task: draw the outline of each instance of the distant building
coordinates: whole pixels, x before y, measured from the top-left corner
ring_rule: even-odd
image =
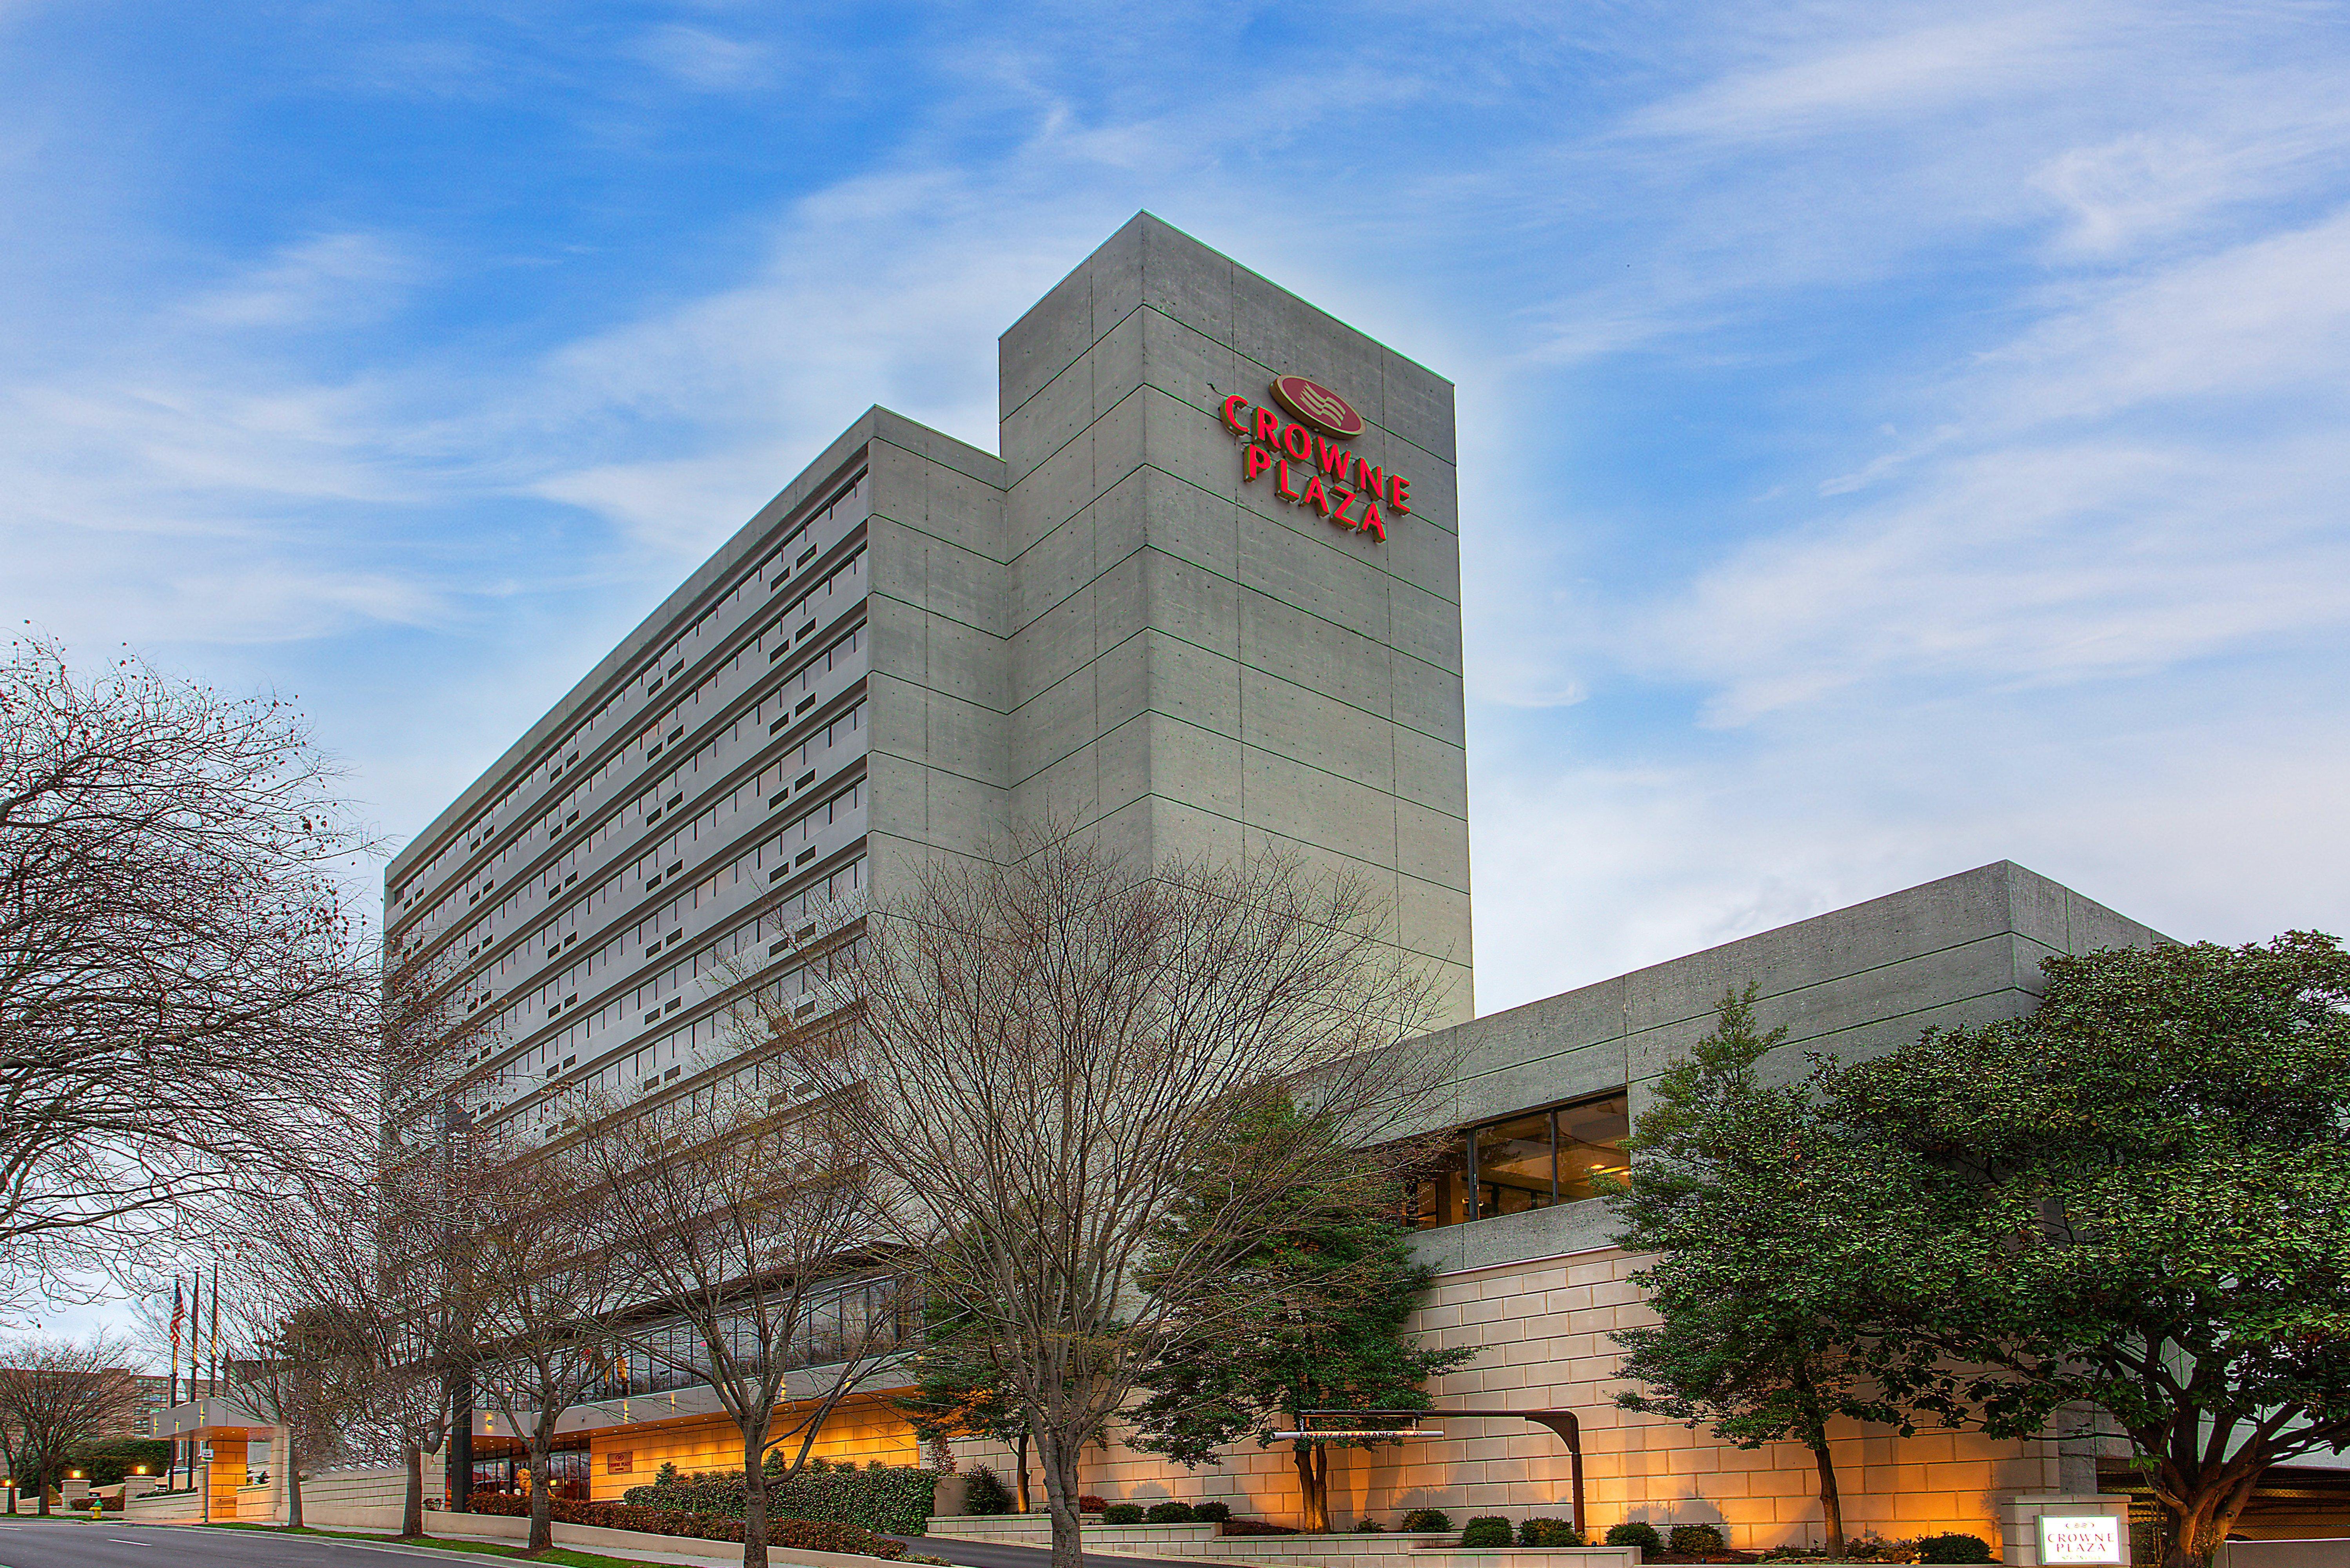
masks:
[[[167,1376],[125,1371],[121,1375],[129,1378],[138,1390],[138,1397],[133,1415],[118,1428],[100,1435],[107,1437],[158,1438],[161,1430],[163,1417],[171,1405],[174,1380]]]

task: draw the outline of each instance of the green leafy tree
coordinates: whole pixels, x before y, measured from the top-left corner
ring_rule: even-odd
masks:
[[[2045,959],[2046,996],[2029,1017],[1939,1033],[1877,1060],[1823,1070],[1823,1113],[1863,1140],[1900,1198],[1881,1219],[1900,1230],[1874,1287],[1887,1338],[1913,1351],[1897,1358],[1895,1394],[1962,1413],[1994,1436],[2038,1436],[2059,1407],[2084,1402],[2106,1413],[2132,1444],[2163,1515],[2165,1562],[2174,1568],[2207,1563],[2270,1467],[2350,1444],[2350,959],[2331,937],[2295,931],[2262,946],[2174,945]]]
[[[71,1459],[71,1467],[82,1469],[94,1488],[116,1485],[137,1473],[149,1477],[161,1477],[170,1463],[171,1444],[164,1440],[119,1437],[90,1443],[75,1451]]]
[[[987,1438],[1011,1448],[1015,1455],[1015,1507],[1024,1515],[1031,1505],[1028,1472],[1029,1425],[1015,1390],[997,1360],[994,1341],[984,1332],[984,1317],[933,1288],[924,1302],[924,1337],[914,1357],[913,1392],[892,1401],[926,1446],[941,1445],[958,1436]]]
[[[1906,1415],[1877,1394],[1869,1377],[1885,1351],[1868,1335],[1854,1283],[1879,1262],[1868,1168],[1820,1121],[1808,1085],[1766,1083],[1761,1064],[1787,1036],[1784,1027],[1757,1032],[1752,985],[1722,997],[1714,1030],[1659,1079],[1629,1146],[1636,1155],[1628,1179],[1610,1198],[1626,1249],[1655,1254],[1655,1261],[1633,1275],[1661,1321],[1615,1335],[1627,1353],[1619,1375],[1646,1387],[1617,1396],[1619,1407],[1676,1417],[1748,1449],[1775,1441],[1799,1442],[1813,1455],[1830,1554],[1841,1555],[1846,1543],[1827,1426],[1837,1416],[1908,1424]]]
[[[1230,1252],[1224,1263],[1237,1292],[1262,1304],[1237,1318],[1222,1317],[1198,1334],[1178,1332],[1141,1383],[1149,1395],[1135,1413],[1136,1444],[1194,1467],[1215,1460],[1215,1449],[1247,1434],[1270,1448],[1277,1431],[1299,1429],[1299,1413],[1310,1409],[1425,1409],[1424,1380],[1473,1357],[1474,1349],[1435,1350],[1419,1346],[1405,1324],[1435,1272],[1413,1260],[1408,1232],[1398,1224],[1402,1192],[1394,1174],[1372,1156],[1350,1150],[1283,1097],[1263,1112],[1250,1132],[1285,1146],[1301,1137],[1322,1137],[1321,1179],[1285,1193],[1261,1232]],[[1329,1448],[1362,1444],[1291,1440],[1307,1532],[1326,1531]],[[1160,1246],[1178,1254],[1200,1244],[1192,1215],[1220,1213],[1227,1199],[1211,1177],[1165,1226]]]

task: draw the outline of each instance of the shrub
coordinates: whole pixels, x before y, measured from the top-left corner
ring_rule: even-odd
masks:
[[[1465,1548],[1507,1547],[1513,1543],[1514,1532],[1508,1519],[1499,1516],[1480,1516],[1470,1520],[1462,1531],[1459,1543]]]
[[[741,1542],[743,1521],[735,1518],[612,1502],[582,1502],[556,1499],[550,1501],[551,1518],[559,1522],[717,1541]],[[902,1543],[852,1524],[831,1521],[777,1519],[769,1523],[768,1544],[806,1551],[832,1552],[894,1559],[903,1559],[908,1550]],[[530,1512],[530,1498],[495,1492],[474,1492],[469,1500],[473,1512],[525,1517]]]
[[[1721,1552],[1726,1545],[1722,1532],[1717,1526],[1706,1523],[1675,1525],[1671,1528],[1669,1540],[1669,1550],[1678,1554],[1699,1556]]]
[[[1089,1494],[1082,1494],[1079,1500],[1079,1509],[1081,1512],[1093,1512],[1097,1513],[1104,1511],[1107,1506],[1105,1500],[1098,1495]]]
[[[1886,1539],[1870,1532],[1848,1542],[1846,1556],[1849,1561],[1887,1563],[1908,1563],[1918,1561],[1918,1543],[1914,1539],[1905,1538]]]
[[[1655,1554],[1663,1549],[1663,1542],[1654,1526],[1643,1521],[1627,1521],[1609,1527],[1605,1536],[1605,1543],[1611,1546],[1638,1546],[1646,1556]]]
[[[965,1497],[965,1507],[972,1515],[1002,1515],[1011,1511],[1014,1499],[1004,1483],[990,1468],[983,1466],[971,1472]]]
[[[1194,1517],[1198,1521],[1222,1524],[1231,1519],[1232,1511],[1229,1504],[1220,1501],[1209,1501],[1195,1505],[1193,1511]]]
[[[1194,1522],[1195,1515],[1192,1506],[1185,1501],[1171,1500],[1153,1504],[1147,1510],[1147,1521],[1153,1524],[1180,1524]]]
[[[1382,1532],[1383,1528],[1374,1517],[1363,1516],[1353,1528],[1353,1532],[1363,1534]]]
[[[1518,1533],[1518,1544],[1524,1547],[1540,1548],[1577,1547],[1584,1544],[1581,1535],[1566,1521],[1554,1518],[1535,1517],[1522,1521]]]
[[[1406,1512],[1398,1529],[1402,1532],[1447,1532],[1452,1529],[1451,1518],[1445,1511],[1434,1509],[1417,1509]]]
[[[1107,1505],[1102,1511],[1102,1522],[1108,1525],[1130,1525],[1144,1522],[1145,1512],[1141,1505],[1127,1502]]]
[[[1918,1563],[1926,1564],[1983,1563],[1995,1561],[1987,1542],[1971,1534],[1952,1532],[1919,1538],[1917,1543]]]
[[[1260,1521],[1234,1519],[1225,1522],[1222,1532],[1228,1536],[1288,1536],[1301,1533],[1294,1528]]]
[[[862,1469],[816,1459],[796,1476],[776,1476],[774,1456],[769,1457],[769,1504],[770,1518],[845,1522],[881,1534],[919,1534],[933,1505],[938,1472],[912,1467],[874,1467]],[[666,1464],[651,1485],[628,1489],[621,1501],[631,1506],[742,1519],[744,1510],[743,1477],[739,1469],[693,1472],[681,1477]]]

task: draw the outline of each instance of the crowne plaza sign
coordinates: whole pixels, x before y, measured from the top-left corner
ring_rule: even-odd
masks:
[[[1272,384],[1272,406],[1253,405],[1245,395],[1236,394],[1224,400],[1222,420],[1243,442],[1242,463],[1243,483],[1271,476],[1276,495],[1293,504],[1315,507],[1328,522],[1385,540],[1385,518],[1409,514],[1409,481],[1357,456],[1346,443],[1361,437],[1367,427],[1360,414],[1338,393],[1299,376],[1284,375]]]

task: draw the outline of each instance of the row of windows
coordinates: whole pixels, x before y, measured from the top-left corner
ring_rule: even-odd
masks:
[[[860,856],[719,938],[694,956],[714,973],[718,960],[743,955],[770,957],[828,905],[852,908],[864,890],[865,859]],[[635,1015],[641,1002],[636,992],[616,999],[524,1053],[467,1090],[466,1107],[481,1116],[503,1111],[544,1082],[550,1067],[558,1074],[579,1058],[590,1036]],[[673,1067],[691,1067],[696,1055],[726,1036],[730,1026],[723,1014],[712,1014],[669,1032],[624,1060],[652,1052],[661,1083],[674,1080]],[[615,1095],[652,1076],[639,1066],[611,1064],[574,1087],[588,1095]],[[795,1001],[806,993],[811,981],[796,970],[772,983],[778,992]],[[714,876],[696,888],[696,895],[714,902],[720,879]]]
[[[685,858],[700,837],[713,829],[719,811],[742,809],[747,791],[764,798],[771,810],[784,805],[796,793],[838,767],[827,754],[862,735],[862,701],[763,769],[759,774],[647,851],[633,867],[642,890],[651,890]],[[499,993],[514,971],[556,956],[584,930],[594,931],[597,914],[617,896],[627,869],[606,879],[479,972],[467,986],[467,1013]],[[510,925],[526,888],[518,890],[492,915],[476,921],[434,966],[431,984],[442,985],[496,942],[500,927]],[[582,870],[622,826],[619,817],[600,821],[535,879],[546,900],[554,901],[579,880]],[[819,659],[827,670],[847,670],[863,641],[861,624],[837,639]],[[738,719],[695,753],[689,765],[695,771],[719,772],[718,746],[739,736],[743,722]],[[656,803],[648,820],[658,821],[661,812],[686,796],[683,789],[667,804]],[[788,689],[769,701],[778,709],[789,703]]]
[[[816,857],[819,847],[811,842],[818,832],[847,821],[863,809],[865,784],[861,776],[729,862],[711,869],[691,892],[697,905],[746,881],[769,882]],[[701,815],[644,858],[615,874],[589,893],[588,905],[617,897],[627,877],[637,875],[642,890],[651,890],[681,876],[696,845],[727,837],[720,829],[721,814],[745,810],[753,798],[747,786],[741,787]],[[490,1054],[541,1025],[548,1017],[546,990],[543,986],[536,996],[510,1005],[487,1027]],[[608,1004],[587,1022],[593,1028],[619,1022],[631,1009],[616,1002]],[[534,950],[525,944],[504,954],[494,967],[502,973],[511,961],[529,961]],[[569,1006],[577,994],[567,988],[559,992],[563,1006]],[[608,944],[617,959],[619,943]],[[665,943],[674,932],[663,931],[660,938]]]
[[[635,822],[619,813],[598,822],[536,879],[546,898],[554,898],[575,882],[582,861],[638,823],[650,824],[684,797],[682,787],[663,794],[663,788],[684,785],[690,774],[716,766],[716,747],[739,739],[743,721],[738,717],[723,732],[714,734],[666,780],[637,799]],[[749,721],[775,732],[815,705],[812,687],[818,678],[849,668],[864,644],[865,631],[861,623],[835,639],[754,709]],[[469,909],[492,891],[508,857],[524,849],[519,841],[503,847],[494,861],[439,903],[408,932],[403,950],[412,952],[430,940],[444,913],[463,895]],[[492,943],[494,925],[508,923],[519,911],[523,889],[517,889],[454,943],[470,960]],[[578,815],[582,806],[551,821],[551,836],[559,836]],[[443,972],[435,976],[436,983],[450,978]]]
[[[744,575],[649,661],[637,682],[615,692],[553,745],[545,764],[518,780],[464,830],[463,852],[454,839],[409,877],[391,898],[395,910],[410,910],[440,878],[454,856],[473,854],[494,836],[494,825],[505,819],[525,786],[544,782],[550,785],[578,763],[583,747],[619,718],[615,706],[629,699],[650,699],[698,656],[693,646],[717,631],[716,622],[746,596],[759,602],[781,587],[822,547],[809,543],[811,528],[826,535],[852,526],[864,516],[867,496],[866,478],[860,474],[822,511],[802,520],[759,566]],[[803,615],[816,597],[847,590],[862,578],[862,551],[797,597],[776,619],[777,623]],[[771,663],[813,627],[785,632],[778,623],[758,640]],[[558,828],[578,813],[580,792],[577,787],[538,818]],[[672,726],[679,704],[639,733],[639,744],[652,744]],[[494,872],[484,867],[460,891],[473,902],[484,896]],[[608,763],[598,763],[586,783],[591,787]],[[503,847],[497,864],[502,866],[517,846]],[[700,701],[709,681],[697,687],[691,701]],[[727,668],[740,662],[741,649]]]
[[[829,1365],[889,1353],[913,1341],[919,1330],[919,1294],[916,1281],[899,1276],[886,1276],[832,1288],[802,1303],[797,1321],[788,1325],[784,1359],[787,1369]],[[629,1334],[633,1353],[618,1356],[610,1374],[583,1392],[587,1399],[606,1399],[665,1392],[708,1381],[711,1351],[700,1329],[679,1319]],[[762,1359],[755,1317],[745,1312],[720,1324],[729,1355],[746,1369],[755,1367]],[[770,1334],[785,1326],[775,1321],[785,1308],[770,1307]]]

